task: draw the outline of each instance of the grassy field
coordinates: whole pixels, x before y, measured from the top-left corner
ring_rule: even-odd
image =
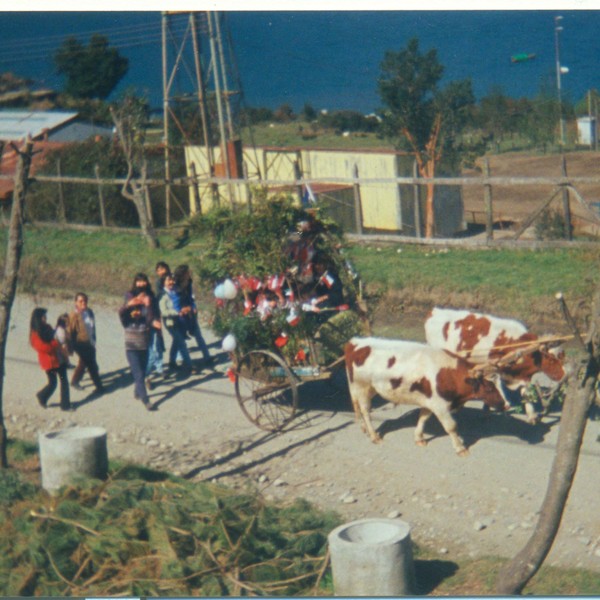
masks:
[[[587,305],[600,278],[598,272],[600,249],[592,244],[587,248],[535,250],[487,249],[433,249],[419,246],[388,244],[351,245],[345,251],[363,279],[369,300],[390,311],[428,308],[436,304],[478,308],[516,317],[526,321],[539,319],[540,315],[558,316],[558,308],[553,296],[561,290],[571,306]],[[162,249],[150,251],[141,236],[125,233],[93,232],[27,227],[20,281],[20,291],[33,294],[42,292],[68,296],[81,288],[97,296],[119,297],[130,285],[135,272],[142,271],[152,275],[155,262],[164,260],[173,267],[187,262],[194,268],[202,259],[202,241],[193,239],[186,245],[177,249],[173,237],[161,235]],[[196,282],[198,293],[209,299],[213,284]],[[0,257],[5,252],[6,232],[0,233]]]

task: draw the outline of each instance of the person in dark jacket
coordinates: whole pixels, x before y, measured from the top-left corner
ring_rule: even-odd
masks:
[[[148,410],[156,409],[149,401],[145,383],[145,378],[152,325],[155,319],[152,308],[152,298],[145,291],[141,292],[125,301],[119,310],[120,320],[124,328],[126,356],[134,379],[134,397],[142,402]]]
[[[100,376],[96,356],[96,326],[94,313],[88,305],[88,295],[82,292],[78,292],[75,297],[75,308],[69,315],[67,329],[67,338],[70,349],[78,355],[79,361],[71,377],[71,386],[77,389],[82,389],[80,383],[86,369],[87,369],[95,386],[97,394],[103,394],[104,388]]]
[[[69,386],[66,363],[62,355],[62,351],[59,343],[55,338],[55,333],[53,329],[47,322],[47,309],[39,307],[33,310],[30,321],[30,344],[37,351],[39,364],[46,374],[48,379],[47,385],[36,394],[39,403],[44,409],[57,386],[57,379],[60,379],[60,408],[65,411],[71,410]]]
[[[137,273],[134,278],[133,284],[131,290],[125,294],[125,300],[126,302],[143,292],[150,297],[153,320],[151,325],[148,349],[148,358],[146,368],[146,384],[149,390],[153,387],[152,375],[154,375],[161,380],[164,376],[163,357],[165,348],[160,317],[160,310],[158,296],[154,294],[148,276],[144,273]]]

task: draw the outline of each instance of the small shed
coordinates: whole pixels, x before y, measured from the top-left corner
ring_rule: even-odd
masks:
[[[596,143],[597,133],[596,118],[591,116],[585,116],[577,119],[578,144],[589,146],[593,147]]]

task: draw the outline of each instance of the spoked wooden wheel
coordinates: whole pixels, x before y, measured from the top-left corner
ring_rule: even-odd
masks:
[[[278,356],[272,352],[258,350],[249,352],[239,360],[236,371],[235,389],[238,402],[245,416],[253,423],[260,428],[269,431],[280,431],[293,417],[297,408],[298,392],[298,380],[284,361]]]

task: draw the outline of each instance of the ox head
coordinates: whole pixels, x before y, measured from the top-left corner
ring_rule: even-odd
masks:
[[[557,348],[549,349],[544,346],[532,350],[513,353],[508,361],[506,358],[500,360],[496,365],[500,374],[505,382],[511,389],[515,389],[530,381],[532,377],[537,373],[542,373],[555,382],[559,382],[563,380],[568,373],[565,367],[565,356],[562,348]]]

